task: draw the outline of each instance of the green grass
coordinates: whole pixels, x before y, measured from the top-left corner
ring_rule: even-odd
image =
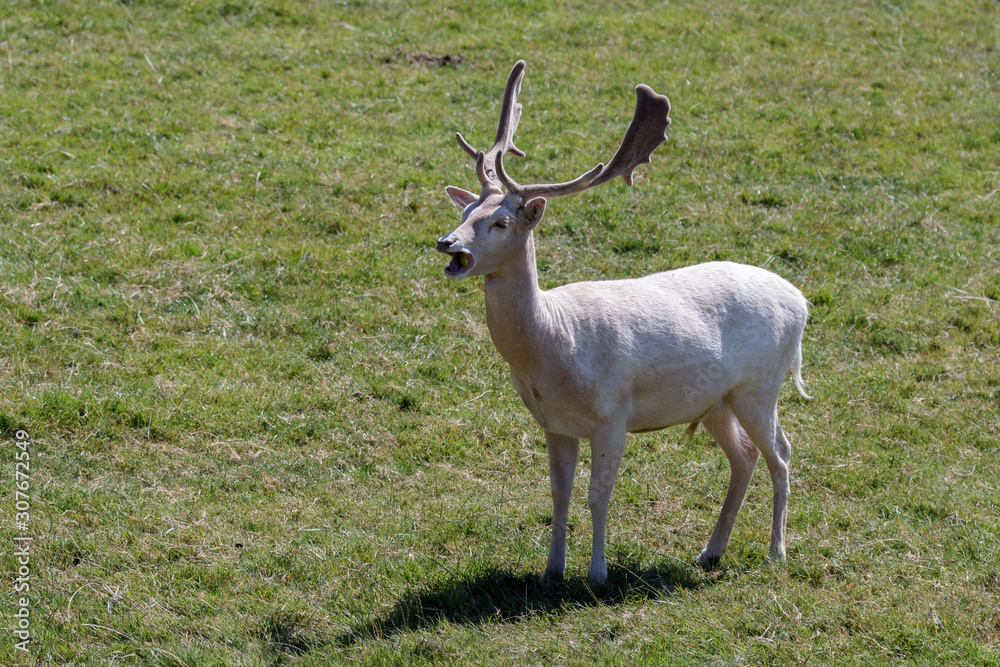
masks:
[[[0,566],[8,592],[18,566],[13,552],[16,428],[31,434],[31,658],[15,652],[10,631],[15,595],[4,595],[0,661],[45,664],[788,664],[1000,664],[1000,366],[1000,124],[1000,6],[996,2],[726,3],[453,3],[232,1],[15,2],[0,7],[0,420],[4,450],[0,491]],[[585,454],[571,511],[568,578],[563,583],[541,583],[551,517],[544,445],[486,332],[481,280],[445,281],[434,241],[458,223],[442,187],[475,184],[473,166],[453,141],[457,130],[478,146],[492,139],[505,75],[520,56],[528,62],[518,143],[529,155],[506,166],[522,182],[571,178],[611,155],[631,115],[635,83],[646,82],[672,99],[670,136],[630,190],[619,183],[551,204],[537,241],[543,288],[583,279],[627,277],[722,258],[768,267],[800,287],[813,304],[804,350],[809,402],[787,387],[779,410],[794,448],[788,563],[769,566],[770,484],[758,470],[721,569],[705,573],[692,564],[711,531],[728,479],[725,457],[703,432],[686,442],[679,428],[631,438],[609,517],[610,586],[592,591],[583,581],[590,556]],[[410,54],[454,55],[452,67],[411,63]]]

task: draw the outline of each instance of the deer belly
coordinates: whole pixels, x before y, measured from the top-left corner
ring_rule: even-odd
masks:
[[[651,395],[638,395],[633,397],[626,428],[628,432],[639,433],[654,431],[681,424],[688,424],[698,420],[719,400],[719,396],[713,393],[689,392],[669,388]]]

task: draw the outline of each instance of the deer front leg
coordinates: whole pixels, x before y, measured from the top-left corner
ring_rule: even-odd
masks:
[[[569,508],[578,458],[579,446],[578,439],[545,431],[549,461],[550,483],[553,502],[552,532],[545,577],[562,577],[565,571],[566,555],[566,538]]]
[[[593,547],[591,565],[588,577],[591,583],[598,585],[605,583],[607,576],[607,569],[605,553],[606,527],[607,514],[611,496],[615,485],[626,442],[626,433],[625,428],[608,428],[591,437],[592,461],[588,502],[592,513],[593,535]]]

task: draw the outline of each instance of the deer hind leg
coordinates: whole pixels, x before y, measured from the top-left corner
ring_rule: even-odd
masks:
[[[783,561],[786,555],[785,536],[787,513],[787,504],[790,491],[789,476],[789,465],[791,453],[791,446],[780,427],[777,412],[777,391],[773,391],[773,399],[761,400],[761,394],[740,398],[734,397],[733,410],[739,421],[754,444],[760,451],[766,462],[773,486],[773,508],[770,556],[772,560]]]
[[[737,516],[742,506],[758,457],[759,453],[729,407],[724,403],[720,403],[703,418],[702,423],[720,446],[730,463],[730,483],[715,527],[711,537],[699,558],[699,562],[703,567],[710,568],[716,565],[727,548]]]
[[[560,435],[546,431],[546,436],[549,464],[551,493],[553,502],[552,534],[545,573],[545,577],[560,577],[564,574],[566,559],[566,538],[569,508],[578,458],[579,446],[579,439]]]

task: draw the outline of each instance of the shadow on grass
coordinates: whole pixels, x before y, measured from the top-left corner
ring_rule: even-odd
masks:
[[[607,584],[592,588],[583,577],[574,577],[559,581],[544,581],[537,574],[515,574],[501,569],[489,569],[475,576],[445,583],[429,589],[413,591],[404,596],[387,615],[370,620],[337,637],[335,642],[344,647],[371,640],[388,638],[398,633],[413,631],[432,626],[442,621],[468,625],[517,622],[535,615],[560,614],[575,607],[619,604],[629,600],[654,599],[664,597],[678,589],[696,590],[713,585],[722,577],[721,571],[706,572],[691,565],[675,562],[644,569],[624,565],[610,568]]]

